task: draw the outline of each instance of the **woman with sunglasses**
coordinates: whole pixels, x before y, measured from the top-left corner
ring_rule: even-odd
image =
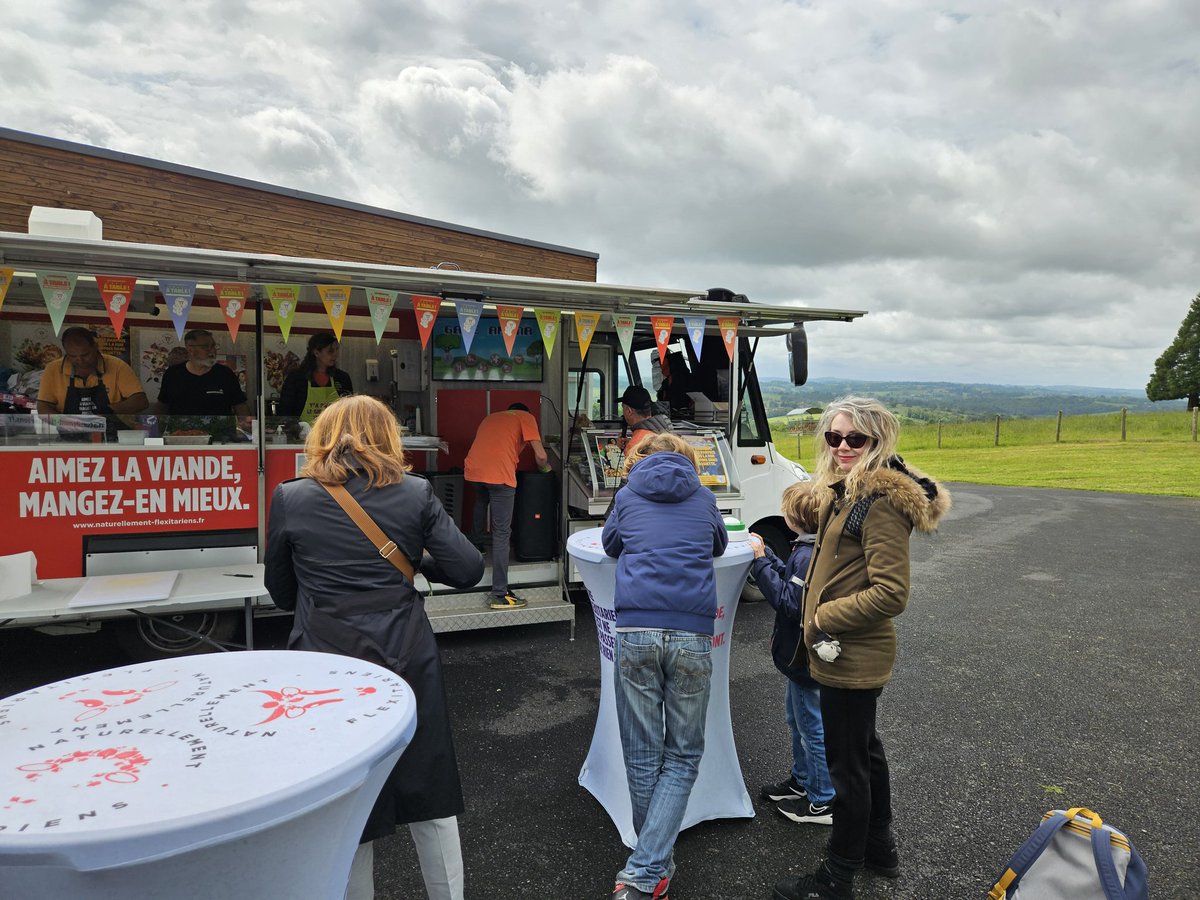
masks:
[[[876,400],[848,396],[829,404],[820,421],[814,491],[819,511],[815,548],[808,574],[803,616],[803,639],[795,654],[798,662],[805,653],[812,677],[820,684],[827,761],[837,797],[827,855],[812,874],[780,881],[774,889],[775,900],[842,900],[853,897],[853,876],[865,866],[890,878],[899,875],[899,859],[891,823],[890,776],[882,742],[876,731],[876,702],[891,675],[896,649],[896,634],[892,619],[905,609],[909,592],[909,539],[912,529],[931,533],[951,505],[947,491],[931,479],[907,467],[896,453],[899,425],[895,416]]]

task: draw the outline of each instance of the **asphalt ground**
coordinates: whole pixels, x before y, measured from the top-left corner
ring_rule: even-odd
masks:
[[[937,535],[913,539],[913,591],[908,609],[897,621],[901,644],[896,671],[880,702],[879,724],[891,765],[902,874],[895,882],[865,873],[856,881],[857,898],[982,898],[1047,809],[1086,805],[1129,835],[1149,866],[1152,898],[1200,897],[1200,834],[1193,744],[1197,734],[1200,614],[1200,503],[1196,500],[951,484],[955,507]],[[606,898],[627,853],[605,812],[576,780],[590,740],[598,701],[598,650],[589,609],[580,604],[575,642],[561,624],[439,635],[467,804],[461,825],[469,898]],[[829,828],[791,823],[760,802],[756,818],[705,823],[683,832],[677,843],[672,899],[769,898],[776,879],[810,869],[820,855]],[[744,776],[750,793],[789,772],[790,746],[782,706],[783,681],[766,652],[773,614],[764,602],[738,608],[732,645],[730,693],[733,725]],[[0,631],[0,695],[126,662],[102,637],[54,637]],[[402,833],[376,846],[378,900],[424,897],[411,841]],[[262,647],[282,646],[285,620],[262,622],[256,634]]]

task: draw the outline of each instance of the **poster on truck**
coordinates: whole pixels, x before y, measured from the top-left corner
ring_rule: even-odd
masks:
[[[0,481],[0,520],[11,524],[0,533],[0,556],[32,550],[36,554],[40,578],[77,577],[83,574],[84,539],[90,535],[132,533],[142,534],[256,528],[257,454],[247,449],[212,449],[189,451],[171,448],[140,448],[136,450],[39,449],[3,451],[3,463],[10,476]]]

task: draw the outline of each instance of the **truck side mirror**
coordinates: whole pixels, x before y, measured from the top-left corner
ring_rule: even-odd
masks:
[[[800,387],[806,383],[808,375],[807,339],[804,323],[799,323],[786,336],[786,344],[788,352],[790,377],[793,384]]]

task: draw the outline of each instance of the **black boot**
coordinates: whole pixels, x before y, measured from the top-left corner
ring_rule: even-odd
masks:
[[[776,884],[773,891],[773,900],[852,900],[853,896],[852,880],[844,880],[834,877],[827,862],[823,861],[813,873],[797,878],[784,879]]]
[[[900,863],[894,834],[888,826],[881,830],[873,831],[869,833],[865,851],[865,867],[887,878],[895,878],[899,876],[900,870]]]

